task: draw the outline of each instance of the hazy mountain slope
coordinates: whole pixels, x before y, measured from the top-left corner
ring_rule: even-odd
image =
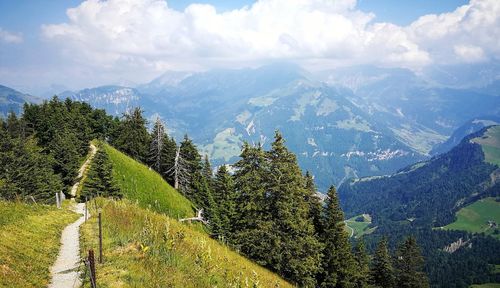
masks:
[[[132,106],[141,106],[150,120],[159,115],[165,120],[169,132],[179,139],[187,132],[216,165],[233,162],[239,154],[241,145],[245,141],[267,145],[275,129],[281,129],[288,142],[290,149],[297,154],[301,166],[314,174],[321,190],[326,190],[329,185],[342,183],[346,178],[390,174],[407,165],[427,158],[434,146],[446,141],[456,128],[478,115],[500,115],[499,98],[467,90],[440,88],[433,86],[408,70],[367,67],[339,69],[314,75],[292,64],[278,63],[258,68],[234,70],[222,69],[196,73],[171,72],[135,89],[111,86],[83,90],[70,97],[86,101],[115,115],[119,115]]]
[[[468,121],[454,131],[452,135],[444,142],[436,146],[429,152],[433,155],[441,154],[447,152],[460,143],[461,140],[468,135],[478,131],[487,126],[500,124],[500,116],[486,116],[482,117],[478,117]]]
[[[7,114],[11,111],[15,112],[17,114],[21,113],[23,108],[24,103],[41,103],[42,100],[39,98],[28,94],[24,94],[11,88],[4,86],[0,85],[0,117],[5,118]]]

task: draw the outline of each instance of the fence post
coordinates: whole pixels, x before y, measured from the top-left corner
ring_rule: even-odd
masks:
[[[99,231],[99,263],[103,264],[103,259],[102,242],[102,213],[100,208],[98,212]]]
[[[91,249],[87,252],[89,253],[88,258],[89,265],[90,271],[90,279],[92,288],[97,288],[96,279],[95,260],[94,253],[93,249]]]
[[[60,205],[59,194],[60,193],[56,192],[56,207],[59,208],[60,208]]]
[[[88,202],[87,197],[85,197],[85,218],[84,218],[86,223],[87,220],[88,218],[88,210],[87,206]]]

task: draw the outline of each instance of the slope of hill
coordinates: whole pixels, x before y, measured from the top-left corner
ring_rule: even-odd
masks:
[[[8,113],[12,111],[19,115],[22,111],[24,103],[41,103],[41,99],[37,97],[22,93],[8,87],[0,85],[0,117],[5,118]]]
[[[421,162],[401,170],[395,174],[388,176],[354,179],[339,188],[339,193],[345,210],[349,215],[354,214],[369,213],[376,223],[378,219],[389,219],[393,221],[404,221],[411,219],[436,226],[440,226],[450,223],[454,218],[454,213],[465,204],[498,190],[499,184],[498,177],[493,177],[500,172],[498,166],[485,162],[485,155],[481,145],[477,144],[475,138],[480,137],[497,130],[497,125],[465,137],[460,144],[449,152],[425,162]]]
[[[168,184],[157,172],[138,162],[107,144],[102,143],[101,147],[107,152],[113,165],[113,175],[125,198],[138,202],[141,207],[149,208],[174,218],[182,218],[194,216],[194,210],[191,202]]]
[[[157,287],[292,287],[288,283],[276,275],[244,258],[229,248],[210,238],[204,233],[196,230],[169,217],[141,208],[127,200],[114,202],[101,200],[103,217],[104,245],[104,264],[97,266],[97,279],[103,287]],[[97,227],[95,216],[83,226],[82,246],[86,249],[97,247]]]
[[[467,287],[472,283],[500,282],[500,276],[493,271],[494,265],[500,264],[500,241],[482,234],[472,235],[465,231],[437,229],[454,221],[456,212],[463,207],[485,197],[498,195],[500,191],[499,166],[492,164],[483,151],[484,144],[478,144],[479,141],[492,143],[491,135],[499,136],[497,132],[500,126],[490,126],[465,137],[460,144],[447,153],[435,157],[427,161],[418,163],[401,170],[397,173],[387,176],[353,179],[339,187],[339,196],[346,215],[352,216],[368,212],[372,217],[370,228],[378,227],[372,233],[364,237],[372,249],[376,240],[385,235],[389,236],[393,247],[408,234],[415,235],[426,258],[426,270],[434,287]],[[444,253],[445,249],[454,245],[459,249]],[[466,243],[467,245],[457,246],[453,243]]]
[[[478,131],[487,126],[500,124],[500,116],[485,116],[483,117],[478,117],[468,121],[454,131],[452,135],[444,142],[438,145],[434,146],[430,153],[432,155],[436,155],[448,152],[450,150],[454,147],[459,144],[462,139],[468,135]]]
[[[50,280],[50,273],[49,269],[55,260],[59,251],[60,235],[64,227],[78,218],[77,214],[72,212],[67,209],[56,209],[55,206],[37,205],[29,205],[25,204],[0,201],[0,287],[23,287],[47,287]]]
[[[474,233],[484,233],[487,235],[491,235],[499,239],[500,239],[500,230],[498,226],[500,223],[500,202],[495,200],[495,198],[484,198],[486,199],[481,199],[461,209],[457,213],[457,220],[454,222],[443,227],[443,229],[468,231]]]

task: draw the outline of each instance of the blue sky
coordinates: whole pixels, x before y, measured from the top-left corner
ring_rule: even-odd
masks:
[[[112,83],[128,82],[143,83],[168,70],[200,70],[222,67],[256,66],[271,60],[295,61],[309,69],[329,69],[340,66],[365,64],[406,68],[417,70],[430,65],[482,62],[498,58],[499,51],[500,1],[494,0],[420,0],[416,1],[378,0],[313,0],[307,1],[263,0],[258,3],[247,0],[196,1],[176,0],[168,1],[168,8],[162,0],[115,0],[85,3],[80,0],[9,0],[0,2],[0,83],[36,93],[47,90],[54,84],[72,89]],[[449,13],[436,17],[430,17],[417,21],[422,15]],[[67,15],[67,8],[75,8],[72,20]],[[494,19],[486,24],[476,19]],[[192,3],[208,4],[201,7]],[[465,9],[457,9],[464,4]]]
[[[83,1],[79,0],[51,0],[47,1],[33,0],[7,0],[5,1],[0,1],[0,26],[10,30],[21,32],[26,35],[33,34],[37,34],[41,25],[47,23],[58,23],[66,20],[66,9],[79,5]],[[468,1],[462,0],[394,0],[361,0],[356,4],[361,10],[375,13],[378,21],[391,22],[400,25],[407,25],[422,15],[433,13],[440,13],[453,10],[457,7],[468,3]],[[171,0],[167,1],[169,6],[177,10],[182,10],[192,3],[204,3],[213,5],[220,11],[225,11],[239,8],[251,4],[255,1],[243,0],[199,1],[179,0]]]

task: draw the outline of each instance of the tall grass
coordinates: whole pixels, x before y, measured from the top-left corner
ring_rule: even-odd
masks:
[[[194,211],[192,203],[166,182],[158,173],[146,166],[136,161],[107,144],[102,143],[99,149],[104,149],[108,154],[113,164],[113,174],[126,199],[136,200],[141,207],[150,208],[155,211],[163,213],[174,218],[184,218],[194,216]]]
[[[80,216],[66,209],[57,210],[54,206],[38,205],[29,205],[25,204],[0,201],[0,287],[46,287],[50,280],[50,266],[55,262],[60,246],[60,238],[62,231],[66,225],[76,220]]]
[[[97,276],[99,287],[291,287],[291,285],[276,275],[241,256],[227,247],[208,237],[205,233],[197,231],[187,224],[183,224],[172,218],[141,208],[127,200],[117,201],[99,199],[102,206],[104,241],[104,257],[105,263],[97,266]],[[96,216],[82,226],[82,245],[85,251],[90,248],[97,249],[97,229]]]

